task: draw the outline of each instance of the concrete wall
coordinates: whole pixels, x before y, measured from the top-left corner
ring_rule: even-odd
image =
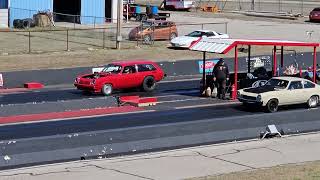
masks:
[[[10,0],[10,27],[13,27],[13,20],[15,19],[19,19],[32,18],[34,14],[35,14],[39,11],[48,11],[52,12],[53,10],[53,0]]]

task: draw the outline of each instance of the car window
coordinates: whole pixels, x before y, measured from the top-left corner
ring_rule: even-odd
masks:
[[[212,32],[207,32],[206,35],[207,37],[211,37],[216,35]]]
[[[320,8],[314,8],[313,11],[320,11]]]
[[[304,88],[315,88],[315,84],[312,83],[308,81],[304,81],[303,84],[304,82],[303,86],[304,84]]]
[[[166,27],[168,27],[168,22],[163,22],[161,26]]]
[[[152,71],[156,70],[156,68],[151,64],[139,64],[138,66],[138,70],[139,72]]]
[[[120,73],[122,68],[120,65],[118,65],[110,64],[106,66],[102,71],[102,72],[113,73]]]
[[[198,31],[194,31],[185,36],[194,37],[202,37],[203,33],[204,32]]]
[[[285,89],[288,85],[289,82],[287,80],[275,79],[271,79],[264,85],[266,86],[270,86],[274,88]]]
[[[124,66],[123,74],[129,74],[136,73],[136,69],[135,66],[126,66],[125,68]]]
[[[288,89],[292,90],[293,89],[303,89],[303,87],[301,81],[292,81],[290,84]]]

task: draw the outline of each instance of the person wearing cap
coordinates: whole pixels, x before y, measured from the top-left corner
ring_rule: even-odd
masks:
[[[214,66],[213,71],[213,80],[217,88],[217,97],[222,99],[224,100],[226,99],[225,95],[226,85],[226,81],[229,80],[229,72],[228,67],[224,61],[224,59],[222,58],[220,58],[217,64]]]

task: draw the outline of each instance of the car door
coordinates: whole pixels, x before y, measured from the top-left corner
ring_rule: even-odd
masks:
[[[288,91],[289,91],[287,95],[288,99],[288,103],[291,104],[295,104],[299,103],[306,102],[306,98],[305,91],[303,87],[302,81],[300,80],[298,81],[291,81],[288,87]]]
[[[165,40],[170,39],[171,29],[170,24],[167,22],[162,22],[161,25],[162,29],[161,27],[161,39]]]
[[[304,92],[304,97],[305,95],[304,99],[306,103],[307,102],[309,98],[313,95],[318,95],[317,89],[315,84],[314,83],[307,80],[303,80],[303,85],[305,94]]]
[[[131,88],[136,87],[138,82],[137,80],[138,74],[135,65],[124,66],[121,76],[121,81],[119,83],[120,88]]]
[[[161,23],[155,23],[153,30],[153,38],[154,40],[158,40],[161,39],[161,35],[162,29],[161,30],[162,26],[161,28]]]

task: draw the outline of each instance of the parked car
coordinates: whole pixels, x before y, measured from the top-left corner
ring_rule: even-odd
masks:
[[[129,36],[129,40],[142,40],[147,43],[151,42],[153,40],[170,40],[178,36],[178,32],[175,23],[170,21],[159,20],[155,20],[153,21],[149,20],[144,22],[140,26],[136,27],[130,31]]]
[[[191,45],[202,37],[215,38],[229,38],[229,35],[221,33],[215,32],[217,31],[205,30],[196,30],[198,31],[194,31],[184,36],[180,36],[175,38],[171,40],[171,43],[172,47],[187,48],[189,48]]]
[[[309,17],[310,22],[313,22],[320,21],[320,7],[316,8],[315,8],[310,12]]]
[[[169,10],[189,10],[194,7],[195,7],[195,1],[191,0],[178,0],[180,1],[174,0],[164,0],[163,3],[163,5],[164,9]],[[161,4],[160,7],[162,6]]]
[[[238,99],[243,105],[248,106],[252,104],[265,107],[268,112],[276,112],[279,106],[306,103],[308,107],[313,108],[317,106],[319,102],[320,92],[320,86],[308,80],[300,78],[294,77],[273,77],[262,86],[253,88],[247,88],[240,90],[237,91]],[[251,106],[256,107],[258,106]]]
[[[105,95],[111,95],[114,90],[116,90],[141,87],[143,91],[153,91],[156,87],[156,83],[164,78],[164,73],[162,69],[155,63],[151,61],[122,61],[120,62],[116,62],[109,64],[100,72],[93,72],[95,73],[81,75],[76,78],[74,84],[77,89],[82,90],[88,92],[102,93]]]

